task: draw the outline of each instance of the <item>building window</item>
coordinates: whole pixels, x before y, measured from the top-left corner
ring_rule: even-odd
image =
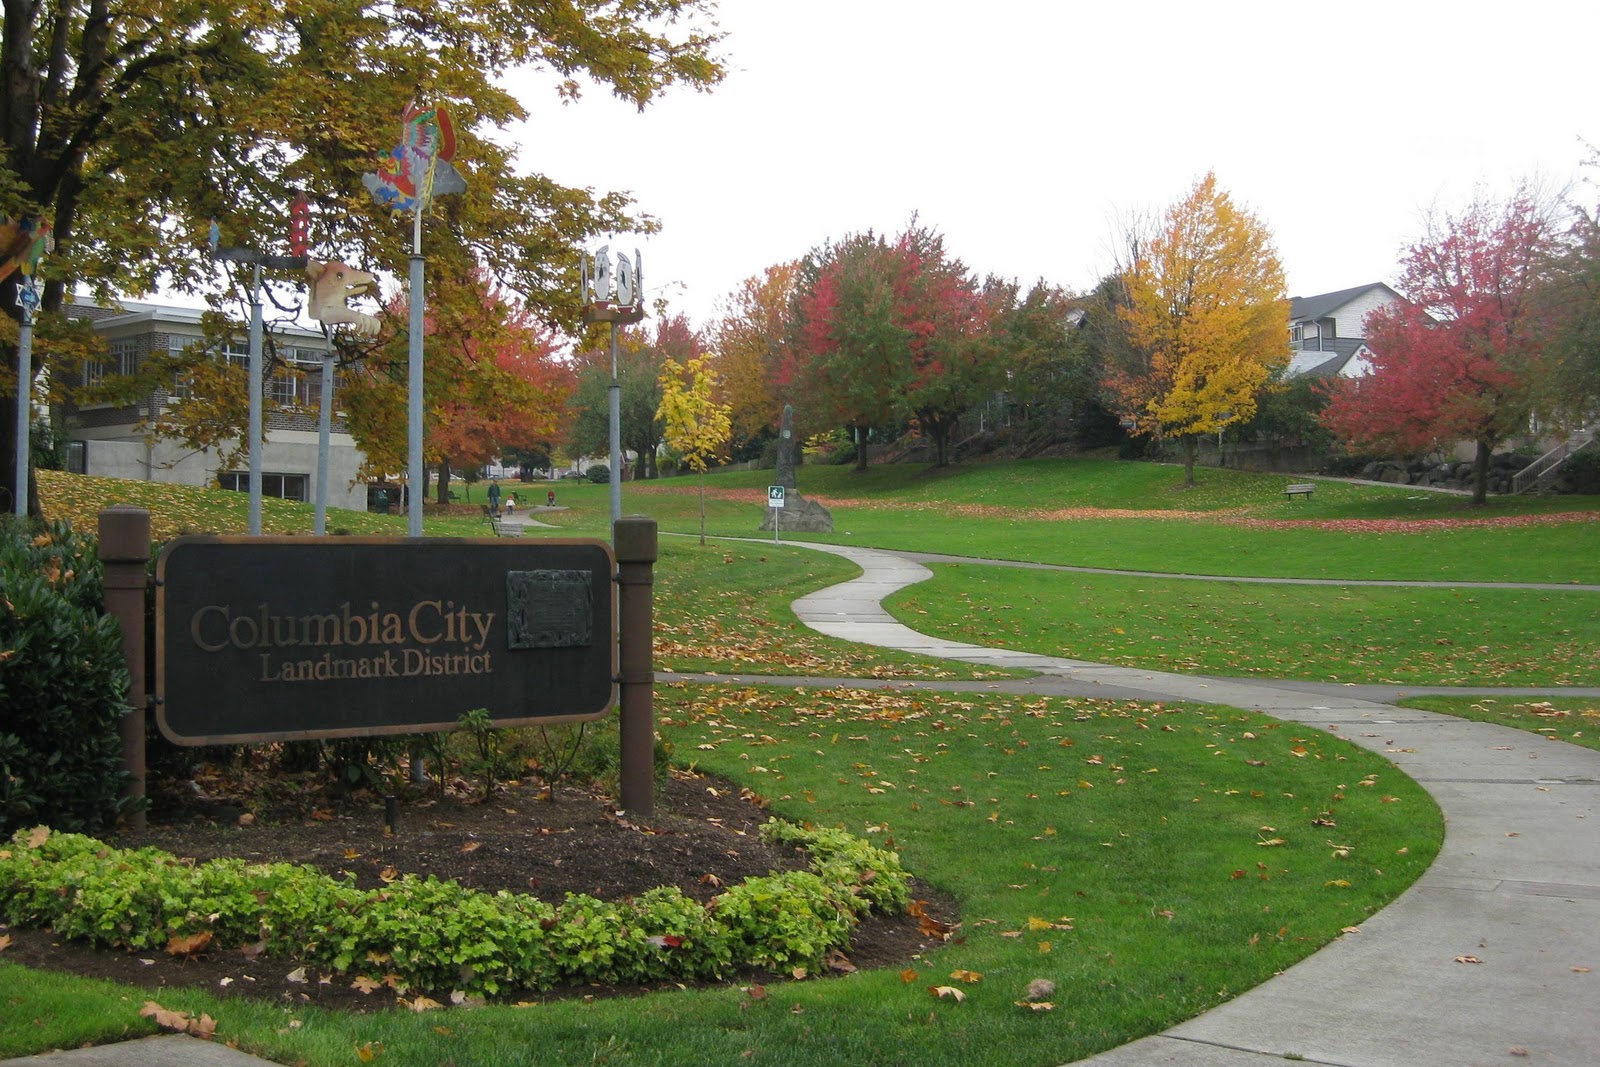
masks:
[[[107,374],[132,375],[135,371],[137,365],[138,343],[133,340],[115,340],[109,342],[107,354],[104,358],[85,360],[82,366],[82,385],[87,386],[95,386],[103,382]]]
[[[1290,344],[1296,344],[1302,343],[1304,339],[1304,323],[1297,323],[1291,324],[1290,331]]]
[[[302,474],[262,473],[262,497],[270,497],[306,503],[308,475]],[[249,492],[249,472],[224,472],[219,475],[219,483],[223,489],[244,492]]]

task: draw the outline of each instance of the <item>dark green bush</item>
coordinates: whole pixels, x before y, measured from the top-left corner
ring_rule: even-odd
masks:
[[[24,826],[44,823],[65,831],[95,831],[112,824],[121,808],[124,783],[118,727],[129,685],[117,622],[104,614],[103,572],[92,541],[76,536],[65,523],[41,533],[20,524],[7,524],[0,532],[0,837]]]
[[[604,484],[609,482],[610,478],[610,470],[608,465],[602,464],[594,464],[589,467],[585,473],[585,475],[590,482],[597,484]]]
[[[1570,456],[1563,467],[1562,475],[1576,493],[1587,494],[1600,494],[1600,450],[1590,449],[1577,452]]]

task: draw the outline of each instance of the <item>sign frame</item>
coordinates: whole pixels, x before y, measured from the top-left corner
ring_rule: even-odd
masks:
[[[155,718],[164,737],[187,746],[439,732],[457,729],[462,713],[486,706],[497,729],[601,719],[618,705],[620,676],[618,566],[611,544],[595,539],[180,536],[166,543],[156,563]],[[197,727],[196,691],[215,686],[211,719]],[[304,588],[292,587],[281,578],[285,568],[305,574]],[[283,729],[258,720],[277,714],[291,724]],[[306,703],[331,706],[326,724]],[[587,607],[579,611],[573,590],[588,589]],[[249,680],[228,673],[242,665],[252,674]],[[216,716],[215,706],[247,704]],[[289,663],[298,676],[273,674]],[[272,658],[281,647],[306,649]],[[416,696],[395,683],[413,681]],[[283,692],[262,692],[275,683]]]

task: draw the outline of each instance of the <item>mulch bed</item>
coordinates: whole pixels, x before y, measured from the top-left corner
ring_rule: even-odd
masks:
[[[489,803],[451,794],[442,799],[406,801],[399,806],[396,834],[387,834],[383,799],[362,793],[335,803],[314,790],[297,803],[246,812],[243,802],[194,796],[156,806],[146,833],[109,835],[107,842],[121,848],[152,846],[200,861],[221,857],[311,864],[332,873],[352,872],[362,886],[377,887],[398,874],[432,875],[485,891],[512,890],[558,904],[569,891],[615,901],[671,884],[702,901],[747,877],[807,866],[804,854],[763,843],[756,830],[768,817],[753,794],[705,776],[675,772],[658,795],[654,817],[633,820],[602,795],[575,789],[560,789],[552,804],[532,782],[503,787]],[[128,983],[153,992],[168,987],[205,986],[216,992],[363,1012],[393,1007],[397,996],[387,988],[364,994],[345,977],[307,973],[293,960],[248,957],[225,946],[192,958],[156,953],[138,955],[63,941],[48,931],[0,928],[12,939],[0,959],[32,967]],[[857,968],[901,967],[938,943],[918,918],[871,916],[857,928],[847,958]],[[952,925],[958,916],[954,898],[919,883],[912,890],[929,915]],[[533,1000],[642,993],[643,987],[583,986],[518,995]],[[780,980],[784,976],[751,973],[734,979],[739,984]],[[424,991],[444,1001],[449,991]]]

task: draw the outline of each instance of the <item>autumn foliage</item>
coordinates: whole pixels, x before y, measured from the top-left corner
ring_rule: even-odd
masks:
[[[572,388],[568,366],[556,359],[556,337],[508,294],[481,278],[477,290],[459,289],[463,297],[430,306],[425,313],[424,372],[424,458],[441,469],[441,493],[450,468],[485,464],[507,447],[525,447],[557,438]],[[406,469],[408,339],[403,334],[392,337],[349,372],[344,401],[352,434],[366,456],[366,472],[377,476]],[[390,321],[408,320],[402,304],[391,309]]]
[[[852,235],[812,253],[803,264],[794,304],[792,361],[781,370],[778,385],[804,398],[798,413],[814,424],[843,424],[856,433],[858,470],[867,467],[866,432],[896,420],[913,421],[935,439],[941,463],[948,461],[948,438],[958,416],[995,384],[992,361],[983,360],[989,304],[963,264],[947,255],[940,235],[913,222],[894,242],[872,232]]]
[[[1400,288],[1408,300],[1373,312],[1366,322],[1367,343],[1373,352],[1371,375],[1335,382],[1323,420],[1351,449],[1414,454],[1451,446],[1460,439],[1476,443],[1474,503],[1486,502],[1488,461],[1496,445],[1526,427],[1542,382],[1546,320],[1537,296],[1555,239],[1546,214],[1524,189],[1502,205],[1478,199],[1462,213],[1430,222],[1428,234],[1405,254]]]
[[[1248,421],[1256,409],[1257,395],[1273,372],[1288,363],[1288,307],[1283,270],[1266,226],[1219,189],[1214,174],[1206,174],[1185,198],[1169,208],[1156,231],[1146,239],[1133,234],[1130,261],[1121,274],[1126,300],[1117,313],[1128,334],[1130,359],[1109,368],[1105,382],[1120,412],[1139,432],[1177,437],[1183,442],[1187,484],[1192,485],[1198,435],[1215,433],[1230,424]]]

